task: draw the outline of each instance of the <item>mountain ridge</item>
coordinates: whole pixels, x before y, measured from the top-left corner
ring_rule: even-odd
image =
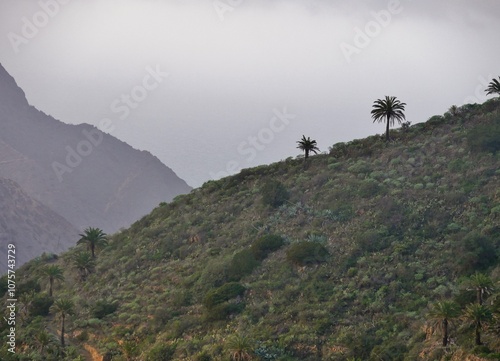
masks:
[[[71,125],[63,123],[29,105],[23,92],[12,78],[0,64],[0,93],[2,97],[0,104],[0,145],[23,157],[0,159],[0,176],[13,179],[27,192],[67,219],[79,229],[89,226],[98,226],[111,233],[129,224],[148,212],[160,202],[170,200],[178,194],[188,192],[192,189],[156,157],[145,151],[140,151],[88,124]],[[131,180],[128,184],[124,183],[126,179]],[[30,167],[24,166],[27,161]]]
[[[75,257],[86,251],[80,246],[63,254],[57,260],[41,259],[30,262],[18,272],[26,282],[36,282],[44,290],[48,282],[38,277],[46,265],[55,263],[64,270],[65,281],[55,287],[55,299],[70,299],[78,315],[67,320],[72,347],[67,349],[69,360],[89,345],[106,360],[224,360],[228,359],[295,360],[443,361],[451,359],[492,360],[499,359],[500,296],[495,288],[500,280],[500,201],[498,194],[500,174],[500,101],[493,100],[480,105],[466,105],[413,126],[390,131],[391,141],[386,143],[379,135],[332,145],[329,153],[252,168],[218,181],[207,181],[203,186],[161,205],[126,229],[111,236],[108,245],[97,256],[95,270],[83,280],[75,266]],[[474,346],[474,331],[465,320],[465,311],[476,302],[476,291],[469,283],[478,272],[491,280],[493,286],[483,305],[496,317],[486,321],[489,327],[480,331],[484,345]],[[461,312],[449,329],[451,344],[443,348],[441,331],[431,319],[431,309],[441,301],[453,302]],[[26,351],[36,353],[36,345],[27,337],[21,341]],[[39,326],[30,324],[33,331],[47,323],[57,328],[50,315]],[[42,290],[37,296],[46,299],[46,292]]]

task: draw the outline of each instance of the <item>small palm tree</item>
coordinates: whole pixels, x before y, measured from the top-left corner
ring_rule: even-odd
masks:
[[[74,267],[80,272],[80,280],[85,281],[88,275],[89,275],[94,271],[95,265],[95,260],[89,252],[78,252],[73,255],[72,259]]]
[[[252,354],[252,343],[247,337],[239,335],[233,335],[228,339],[227,343],[227,347],[230,353],[230,360],[235,361],[248,361],[252,359],[251,352]]]
[[[456,318],[460,315],[460,311],[459,307],[456,303],[449,301],[442,302],[438,302],[433,305],[428,315],[432,325],[443,332],[442,345],[444,347],[448,346],[449,334],[449,326],[452,320]]]
[[[23,322],[28,319],[29,314],[33,303],[36,296],[36,292],[33,290],[31,290],[27,292],[23,292],[19,297],[19,305],[18,307],[20,319]]]
[[[499,79],[494,79],[489,83],[488,87],[485,91],[487,95],[494,94],[500,95],[500,81],[499,83],[500,78],[499,76]]]
[[[63,270],[57,265],[49,265],[44,268],[43,268],[42,272],[44,276],[48,277],[49,281],[49,296],[52,297],[53,293],[53,287],[54,281],[64,281],[64,279]]]
[[[101,248],[107,246],[107,235],[102,230],[98,228],[89,227],[85,229],[83,234],[80,234],[81,238],[76,244],[87,244],[88,248],[91,252],[93,258],[95,258],[95,248]]]
[[[74,314],[74,304],[71,300],[67,299],[60,299],[55,301],[51,308],[53,312],[55,312],[61,321],[61,346],[65,348],[65,320],[67,316]]]
[[[41,356],[44,357],[45,351],[48,346],[53,342],[53,336],[45,330],[41,330],[41,331],[37,333],[34,337],[36,345],[38,346],[39,350]]]
[[[393,125],[396,119],[400,125],[405,118],[404,112],[406,104],[399,101],[396,97],[392,96],[386,96],[383,100],[379,99],[375,101],[373,105],[373,109],[371,113],[374,122],[376,121],[381,122],[386,121],[386,141],[389,141],[389,131],[390,125]]]
[[[467,306],[462,316],[463,319],[475,328],[475,345],[482,345],[481,338],[481,332],[485,326],[485,324],[491,321],[493,317],[491,310],[486,306],[474,303]]]
[[[305,154],[305,159],[309,158],[309,153],[313,151],[316,155],[319,150],[316,140],[311,140],[309,136],[307,138],[303,135],[302,139],[299,141],[297,141],[298,145],[297,148],[302,150]]]
[[[480,273],[476,273],[470,277],[466,283],[468,287],[467,290],[474,290],[476,293],[477,304],[482,305],[486,295],[490,294],[494,291],[493,282],[489,277],[484,274]]]

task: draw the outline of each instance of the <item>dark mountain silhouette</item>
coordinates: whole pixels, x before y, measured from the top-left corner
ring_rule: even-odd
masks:
[[[0,250],[0,265],[1,273],[7,273],[7,248],[9,244],[13,244],[16,251],[15,255],[16,265],[20,265],[40,255],[44,252],[57,253],[67,250],[69,242],[74,244],[78,236],[78,230],[65,219],[25,193],[16,182],[0,177],[0,239],[2,246]]]
[[[26,193],[65,218],[78,229],[90,226],[102,228],[106,233],[111,233],[130,224],[149,212],[162,201],[170,201],[177,195],[189,192],[191,188],[170,169],[148,152],[138,150],[88,124],[70,125],[61,122],[29,105],[24,93],[4,68],[0,65],[0,176],[17,182]]]

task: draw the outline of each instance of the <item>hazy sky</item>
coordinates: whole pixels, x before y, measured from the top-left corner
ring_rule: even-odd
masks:
[[[24,90],[31,104],[64,122],[100,124],[103,119],[111,120],[112,134],[136,148],[151,151],[192,186],[237,170],[300,155],[295,143],[303,134],[317,140],[322,152],[335,143],[384,132],[383,124],[372,124],[370,113],[373,100],[392,94],[407,103],[407,119],[413,123],[425,121],[432,115],[444,113],[451,105],[484,101],[485,83],[500,75],[500,2],[496,0],[394,0],[388,1],[286,0],[0,0],[0,61]]]

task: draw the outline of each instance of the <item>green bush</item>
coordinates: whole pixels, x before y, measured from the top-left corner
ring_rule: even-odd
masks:
[[[238,281],[245,276],[251,274],[253,271],[259,264],[252,251],[247,249],[239,252],[234,255],[228,268],[227,273],[227,279],[230,281]]]
[[[27,292],[33,291],[38,294],[41,290],[41,287],[38,281],[34,280],[29,280],[25,282],[18,285],[17,286],[16,293],[18,296],[24,293],[29,293]]]
[[[231,315],[237,314],[242,312],[245,308],[246,304],[242,302],[236,303],[231,303],[225,302],[208,309],[205,315],[204,320],[209,322],[216,321],[225,320]]]
[[[32,303],[30,307],[30,312],[31,316],[35,317],[38,316],[48,316],[49,314],[49,310],[52,305],[54,301],[53,298],[43,293],[35,296]]]
[[[147,355],[146,360],[147,361],[168,361],[173,360],[173,356],[175,352],[176,348],[176,344],[170,345],[161,344],[151,348]]]
[[[7,275],[3,275],[5,276],[0,277],[0,297],[2,297],[8,290],[8,280]]]
[[[328,252],[325,247],[318,243],[314,242],[305,241],[293,244],[287,252],[287,260],[296,265],[302,266],[325,262],[328,256]]]
[[[289,198],[289,194],[287,190],[281,182],[275,180],[271,180],[264,184],[261,190],[262,200],[263,204],[276,208],[280,206],[286,202]]]
[[[495,245],[491,238],[474,231],[466,235],[458,234],[454,237],[453,250],[456,255],[455,259],[457,270],[463,274],[469,274],[475,271],[485,270],[498,263],[498,257],[496,252]]]
[[[471,149],[475,151],[481,151],[495,153],[500,149],[500,118],[497,118],[493,124],[489,124],[479,125],[470,131],[467,137],[468,143]]]
[[[102,300],[98,300],[92,308],[92,314],[94,318],[101,319],[110,314],[116,311],[118,307],[118,303],[112,303]]]
[[[253,243],[250,249],[254,256],[258,260],[262,260],[266,258],[269,253],[276,251],[284,245],[284,241],[282,237],[277,235],[266,235],[253,242]]]
[[[202,303],[208,308],[212,308],[217,305],[236,297],[243,295],[246,290],[246,288],[240,284],[236,282],[229,282],[216,289],[210,290],[206,295]]]

